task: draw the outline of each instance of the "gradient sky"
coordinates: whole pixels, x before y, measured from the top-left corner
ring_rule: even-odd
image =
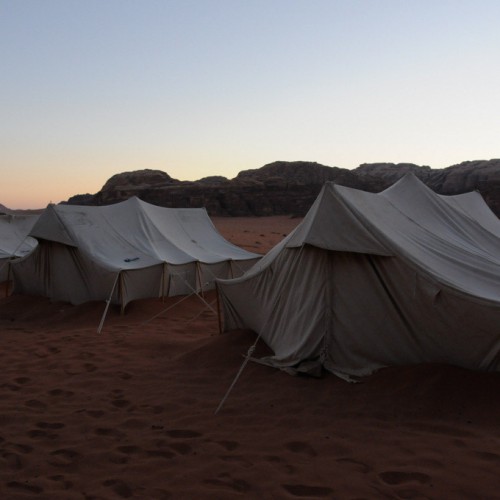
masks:
[[[146,168],[159,169],[180,180],[195,180],[212,174],[234,178],[240,170],[259,168],[275,160],[307,160],[351,169],[368,162],[409,162],[440,168],[467,160],[500,158],[500,0],[37,0],[0,0],[0,202],[10,208],[39,208],[80,193],[96,193],[114,173]]]

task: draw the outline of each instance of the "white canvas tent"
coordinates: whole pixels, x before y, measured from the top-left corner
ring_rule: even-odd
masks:
[[[38,215],[26,215],[0,214],[0,284],[10,279],[10,264],[12,260],[26,255],[34,249],[37,243],[36,240],[28,236],[31,229],[38,218]]]
[[[322,367],[347,379],[367,375],[384,366],[436,362],[442,362],[479,370],[500,370],[500,222],[477,192],[447,197],[436,194],[412,175],[407,175],[387,190],[375,194],[327,183],[301,224],[287,237],[241,278],[217,282],[226,331],[243,328],[255,330],[275,353],[260,362],[291,370],[310,371]]]
[[[38,247],[29,256],[16,262],[12,267],[14,279],[14,293],[40,295],[74,304],[95,300],[103,300],[123,306],[135,299],[189,294],[213,288],[215,277],[229,278],[240,275],[262,256],[246,251],[228,242],[217,232],[205,209],[174,209],[155,206],[133,197],[126,201],[108,206],[49,205],[29,234],[38,240]]]

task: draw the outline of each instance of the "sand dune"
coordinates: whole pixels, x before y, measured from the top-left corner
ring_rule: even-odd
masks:
[[[329,374],[320,379],[296,377],[257,364],[249,363],[219,414],[213,415],[256,335],[245,330],[219,335],[217,317],[195,296],[162,313],[179,299],[137,301],[131,304],[123,316],[112,308],[100,335],[95,333],[105,305],[93,303],[75,307],[41,298],[15,296],[0,299],[0,499],[228,499],[239,498],[294,499],[315,498],[500,499],[500,375],[474,372],[443,365],[425,365],[384,369],[359,384],[349,384]],[[265,251],[290,231],[299,220],[284,218],[215,220],[216,225],[227,238],[245,248]],[[206,299],[214,302],[213,292]]]

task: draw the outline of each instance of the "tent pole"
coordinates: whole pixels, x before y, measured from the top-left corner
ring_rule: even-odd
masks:
[[[218,320],[219,334],[223,333],[222,329],[221,310],[220,305],[219,290],[217,282],[215,282],[216,298],[217,314]]]
[[[119,271],[112,287],[110,295],[107,301],[106,302],[106,306],[104,312],[97,330],[97,333],[101,333],[104,323],[109,307],[114,291],[121,273]]]
[[[8,297],[9,293],[9,286],[10,280],[11,268],[10,259],[7,263],[7,278],[5,292],[5,297]]]
[[[162,273],[162,279],[161,294],[162,302],[165,302],[166,282],[166,276],[167,264],[165,263],[163,264]]]
[[[124,313],[125,307],[123,300],[123,276],[120,272],[119,286],[119,290],[118,290],[120,302],[121,304],[120,313],[123,317]]]
[[[201,270],[201,267],[199,261],[197,261],[196,264],[197,273],[197,277],[201,294],[202,297],[204,297],[203,286]]]

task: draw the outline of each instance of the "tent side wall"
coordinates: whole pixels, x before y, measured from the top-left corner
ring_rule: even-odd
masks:
[[[360,254],[334,253],[333,289],[334,308],[328,343],[329,358],[326,367],[331,370],[356,375],[366,375],[384,366],[435,362],[453,364],[467,368],[483,370],[500,370],[500,338],[496,333],[496,326],[500,311],[500,304],[475,300],[471,297],[447,288],[418,272],[399,258],[383,257]]]
[[[73,304],[78,304],[92,300],[105,300],[109,298],[116,276],[116,272],[105,269],[89,259],[74,247],[42,240],[34,251],[26,257],[12,263],[12,269],[14,285],[13,293],[45,296],[52,300],[69,302]]]
[[[327,256],[328,252],[309,246],[284,249],[269,266],[247,279],[222,281],[217,282],[224,321],[223,330],[244,329],[255,330],[274,352],[275,356],[265,361],[276,366],[292,366],[304,359],[318,358],[322,350],[323,342],[328,326],[329,308],[325,306],[329,301],[327,277],[329,262]]]
[[[232,280],[219,283],[225,330],[248,328],[259,334],[274,352],[274,357],[264,360],[276,367],[294,366],[301,362],[320,359],[326,369],[342,376],[361,376],[369,374],[384,366],[435,362],[452,364],[472,369],[487,370],[500,370],[500,336],[496,333],[500,307],[497,303],[479,300],[445,287],[422,274],[399,258],[347,252],[333,252],[305,246],[301,252],[297,249],[284,249],[268,268],[247,280]]]
[[[7,281],[10,277],[10,273],[9,269],[10,263],[10,257],[6,257],[8,258],[0,258],[0,283],[3,283]]]

